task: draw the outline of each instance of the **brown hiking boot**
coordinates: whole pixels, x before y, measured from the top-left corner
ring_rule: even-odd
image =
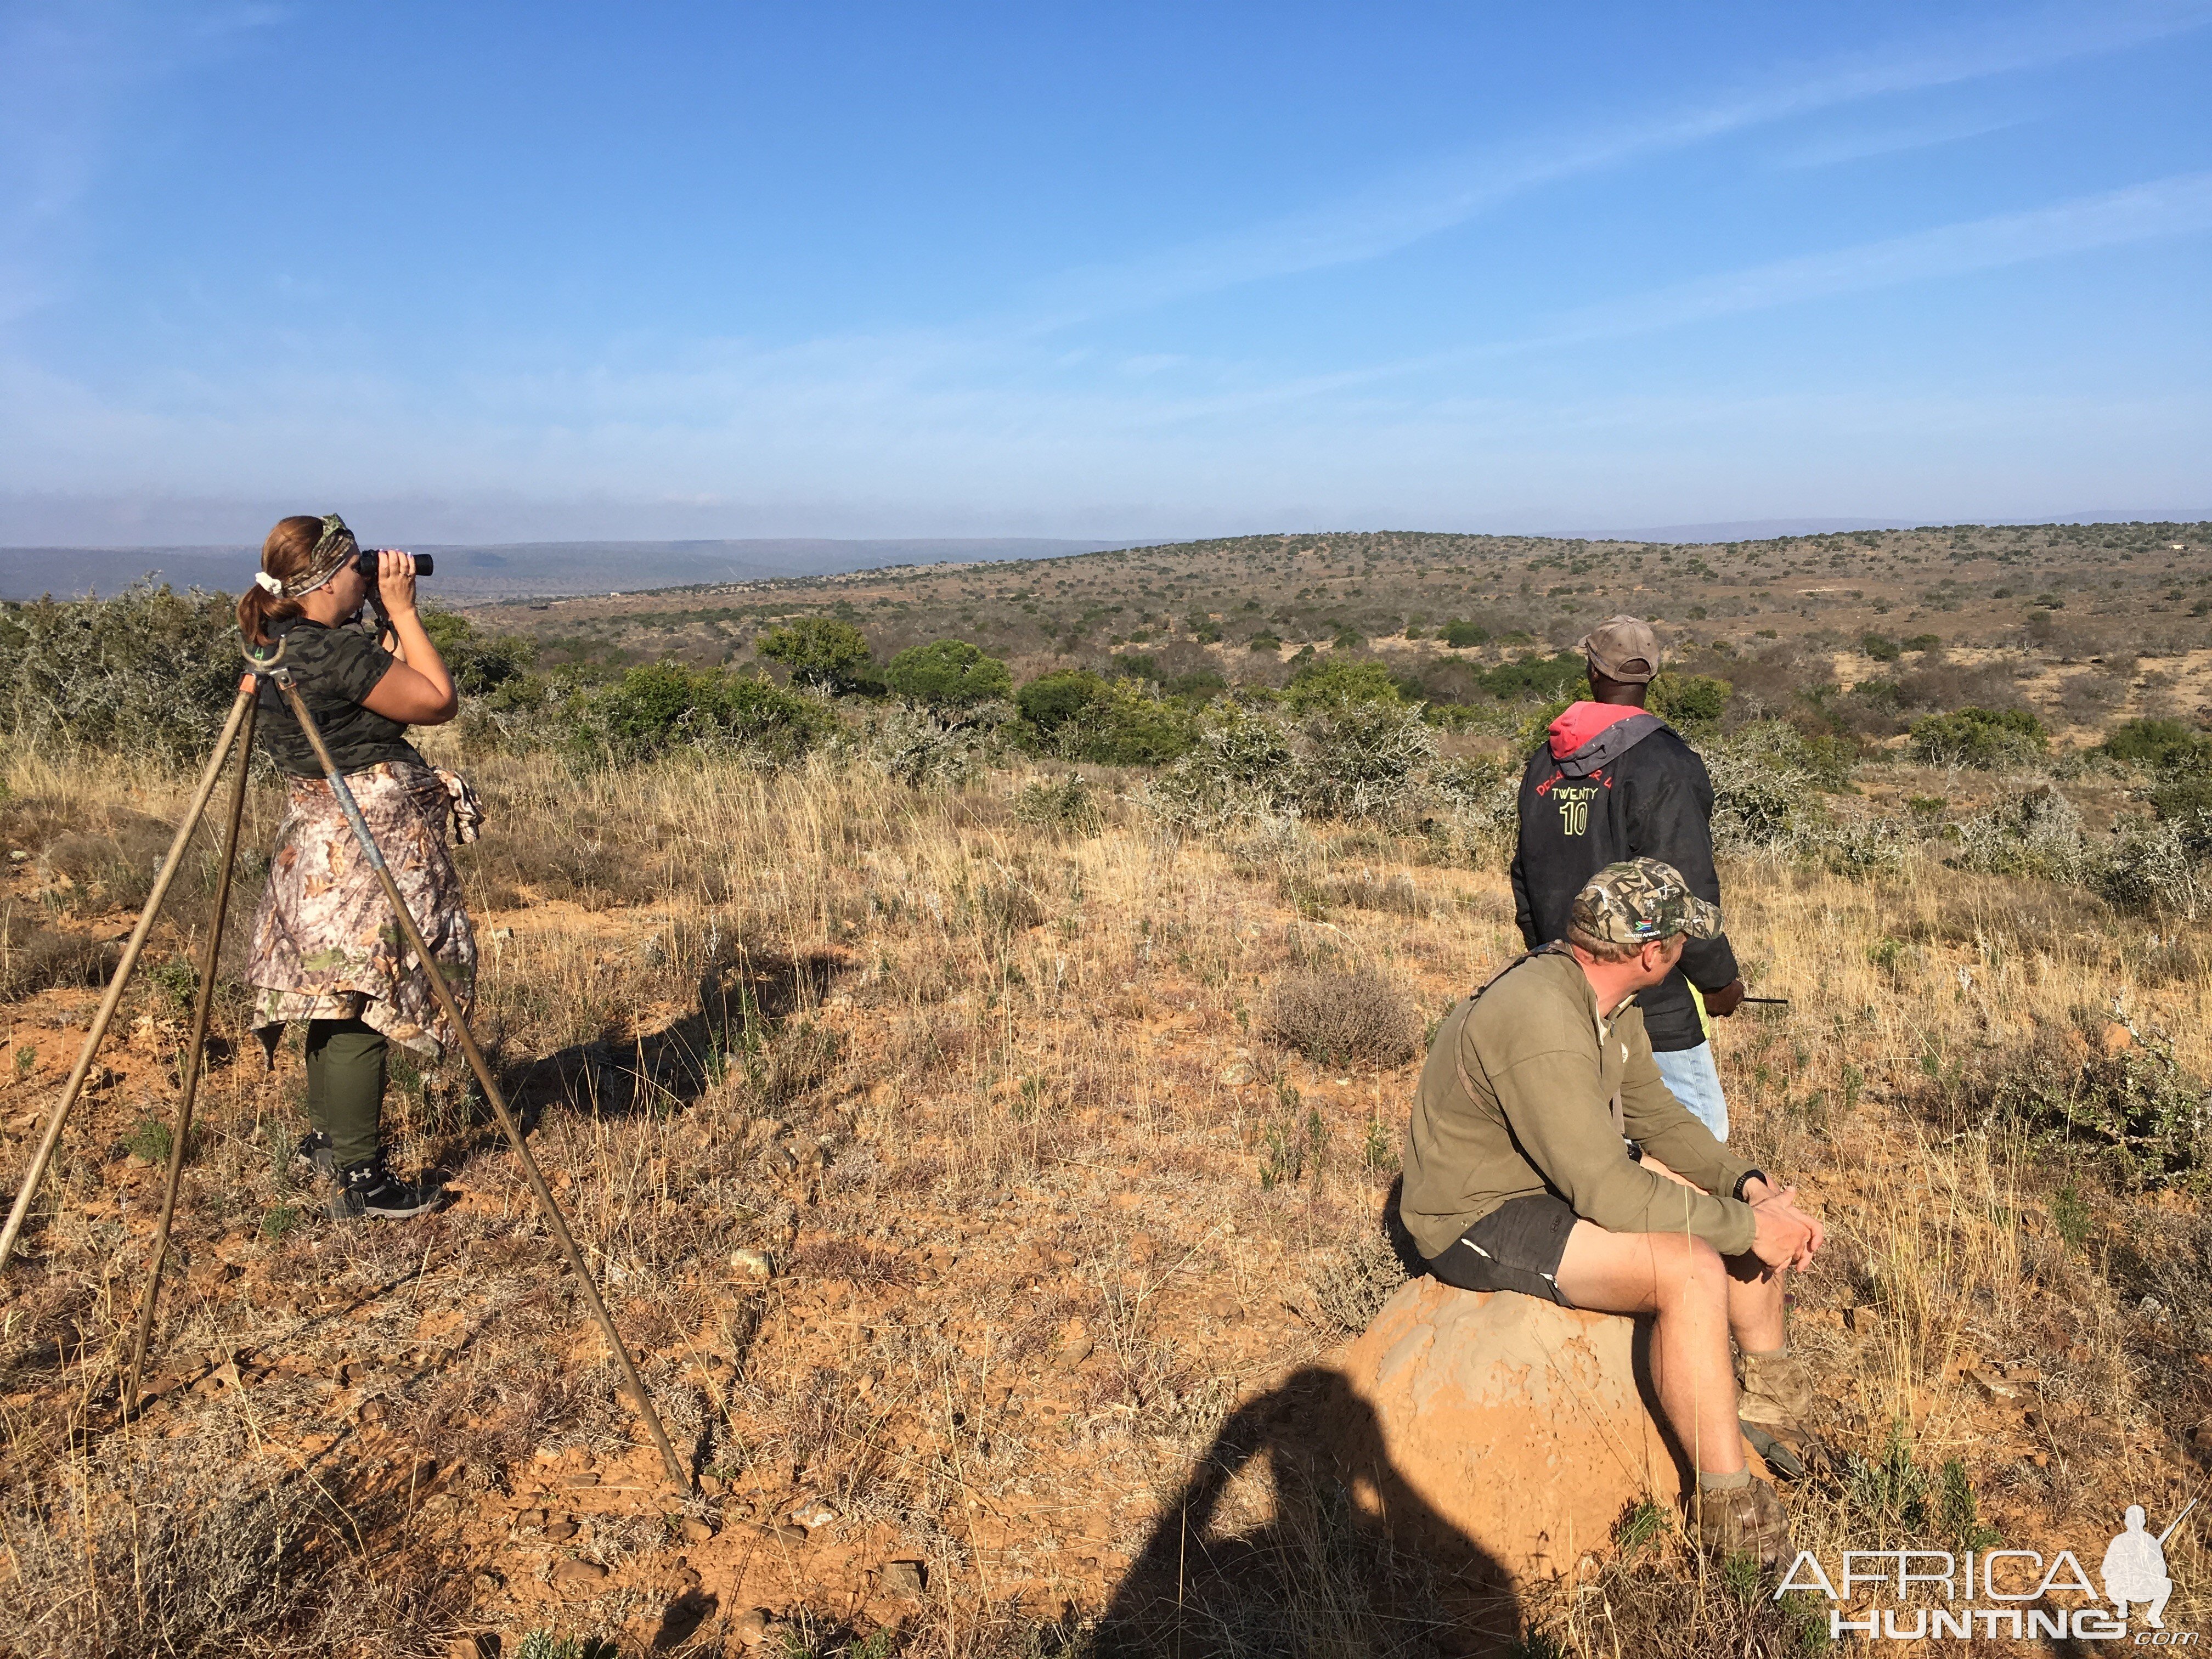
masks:
[[[1765,1426],[1779,1438],[1801,1442],[1809,1437],[1808,1425],[1816,1395],[1800,1359],[1788,1351],[1771,1356],[1737,1355],[1738,1415],[1741,1422]]]
[[[1691,1503],[1699,1546],[1719,1559],[1745,1553],[1753,1556],[1763,1569],[1773,1570],[1792,1557],[1786,1515],[1772,1486],[1754,1477],[1746,1486],[1730,1491],[1697,1490]]]

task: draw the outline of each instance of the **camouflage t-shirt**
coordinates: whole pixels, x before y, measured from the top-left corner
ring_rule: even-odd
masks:
[[[342,772],[354,773],[390,760],[421,763],[421,757],[405,739],[406,726],[371,711],[362,703],[398,659],[370,635],[356,628],[331,629],[302,618],[281,626],[285,665],[291,669],[312,717]],[[283,770],[297,776],[321,776],[323,769],[283,695],[273,684],[264,682],[260,694],[258,723],[269,752]]]

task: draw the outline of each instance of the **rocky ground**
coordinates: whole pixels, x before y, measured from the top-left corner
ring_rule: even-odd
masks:
[[[1054,835],[1012,822],[1006,778],[967,793],[921,798],[824,772],[776,781],[694,767],[556,796],[541,773],[488,771],[495,821],[471,871],[488,957],[483,1025],[696,1488],[670,1488],[506,1151],[451,1071],[396,1078],[392,1115],[403,1157],[448,1172],[459,1200],[429,1220],[361,1228],[330,1223],[292,1164],[301,1078],[289,1048],[265,1076],[227,999],[142,1414],[119,1416],[111,1381],[143,1272],[184,1014],[169,937],[118,1024],[7,1288],[0,1475],[15,1586],[0,1615],[0,1646],[20,1651],[557,1651],[836,1652],[1480,1652],[1540,1629],[1522,1651],[1706,1651],[1684,1632],[1730,1628],[1746,1651],[1788,1651],[1798,1617],[1707,1579],[1668,1534],[1592,1546],[1568,1577],[1501,1602],[1362,1539],[1300,1455],[1302,1380],[1400,1281],[1377,1225],[1424,1027],[1510,948],[1503,875],[1373,831],[1297,828],[1176,842],[1116,807],[1098,835]],[[1741,1142],[1831,1218],[1835,1242],[1797,1291],[1794,1330],[1821,1376],[1837,1465],[1791,1500],[1808,1547],[1942,1537],[1954,1460],[1980,1525],[2020,1547],[2101,1548],[2125,1502],[2177,1511],[2212,1444],[2212,1309],[2186,1268],[2205,1234],[2174,1186],[2133,1194],[2028,1141],[1993,1113],[1996,1085],[2031,1048],[2090,1061],[2171,1054],[2203,1074],[2205,976],[2179,943],[2077,926],[2081,900],[2036,886],[1915,866],[1872,881],[1753,862],[1727,871],[1734,932],[1758,991],[1793,1000],[1718,1033]],[[19,995],[0,1067],[0,1171],[12,1188],[98,994],[82,984]],[[1283,988],[1315,974],[1394,996],[1365,1061],[1320,1060]],[[131,912],[58,903],[51,849],[26,846],[7,896],[92,939],[121,933]],[[635,878],[552,877],[498,855],[499,836],[595,842]],[[120,808],[115,780],[46,778],[57,820]],[[2168,1547],[2182,1585],[2169,1625],[2203,1617],[2203,1553],[2188,1530]],[[173,786],[137,781],[131,811],[173,811]]]

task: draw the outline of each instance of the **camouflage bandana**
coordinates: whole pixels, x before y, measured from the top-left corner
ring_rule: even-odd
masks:
[[[322,516],[322,532],[311,554],[307,566],[301,574],[283,585],[282,594],[285,599],[296,599],[322,587],[357,556],[359,550],[356,539],[339,515],[333,514]]]
[[[1577,930],[1615,945],[1635,946],[1681,936],[1702,940],[1717,938],[1723,931],[1719,907],[1692,894],[1677,869],[1656,859],[1644,857],[1606,866],[1581,890],[1573,902],[1571,921]]]

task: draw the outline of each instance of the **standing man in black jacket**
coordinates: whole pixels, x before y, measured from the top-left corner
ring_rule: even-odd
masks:
[[[1643,708],[1660,663],[1656,637],[1647,623],[1618,615],[1601,623],[1579,642],[1586,656],[1590,698],[1569,706],[1527,764],[1520,790],[1518,842],[1510,872],[1518,925],[1528,949],[1566,938],[1573,898],[1598,871],[1615,862],[1648,856],[1674,866],[1696,896],[1718,905],[1720,895],[1710,837],[1714,793],[1703,761],[1665,722]],[[1680,967],[1660,986],[1638,994],[1656,1062],[1669,1091],[1723,1141],[1728,1134],[1726,1101],[1694,995],[1715,1018],[1734,1014],[1745,994],[1732,948],[1723,935],[1687,943]]]

